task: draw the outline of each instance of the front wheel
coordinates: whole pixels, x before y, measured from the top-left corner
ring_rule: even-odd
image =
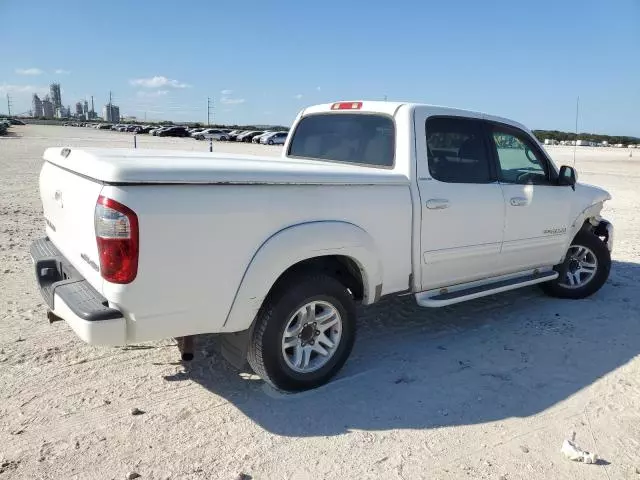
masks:
[[[274,141],[272,140],[268,140],[268,144],[270,145],[274,145]]]
[[[588,297],[599,290],[604,284],[608,278],[611,266],[611,260],[610,253],[605,244],[599,237],[589,231],[583,230],[576,235],[569,248],[563,263],[557,267],[559,274],[557,279],[540,285],[544,292],[551,296],[572,299],[580,299]]]
[[[293,277],[277,286],[269,296],[258,314],[247,357],[249,364],[259,376],[276,388],[287,391],[299,391],[315,388],[324,384],[340,370],[351,352],[355,338],[356,322],[356,310],[352,296],[346,288],[333,277],[323,274],[308,274]]]

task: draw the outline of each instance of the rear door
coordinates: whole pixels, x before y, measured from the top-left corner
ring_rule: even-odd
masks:
[[[495,122],[487,122],[491,146],[496,160],[499,182],[504,193],[506,214],[504,239],[500,258],[501,270],[506,273],[525,269],[558,264],[565,252],[571,219],[572,191],[571,187],[558,185],[555,169],[536,141],[526,132],[513,126]]]
[[[102,291],[102,279],[98,269],[99,262],[98,249],[95,235],[94,218],[96,203],[102,189],[101,184],[45,161],[40,174],[40,192],[44,213],[47,235],[60,251],[89,283],[100,292]]]
[[[490,277],[497,273],[504,226],[504,198],[496,174],[487,139],[480,118],[443,116],[427,116],[428,112],[418,107],[415,114],[416,145],[418,186],[421,200],[421,215],[422,289],[427,290]]]

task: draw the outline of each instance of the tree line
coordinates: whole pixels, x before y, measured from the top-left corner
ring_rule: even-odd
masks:
[[[597,143],[608,142],[610,145],[621,144],[627,145],[632,144],[640,144],[640,138],[628,136],[615,136],[587,133],[577,133],[565,132],[554,130],[533,130],[534,134],[539,141],[542,142],[546,139],[561,141],[583,140],[597,142]]]

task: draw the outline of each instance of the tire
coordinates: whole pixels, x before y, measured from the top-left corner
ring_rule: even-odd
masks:
[[[334,278],[324,273],[294,275],[279,283],[267,298],[258,314],[246,358],[256,374],[275,388],[286,391],[301,391],[316,388],[326,383],[341,369],[351,352],[355,340],[356,328],[356,310],[354,301],[347,288]],[[306,324],[303,316],[297,315],[310,305],[314,305],[314,317]],[[289,340],[298,344],[289,348],[284,345],[285,330],[288,326]],[[295,371],[296,351],[304,352],[305,348],[309,350],[309,354],[301,353],[299,370]],[[321,329],[317,324],[329,325],[337,319],[336,323],[318,336]],[[331,308],[335,309],[335,315],[323,320],[315,315],[331,315]],[[335,340],[333,349],[329,347],[321,336],[328,340]],[[328,353],[328,357],[317,352],[314,348],[322,348]],[[306,336],[308,343],[303,347]],[[318,368],[313,369],[313,361]],[[305,372],[305,360],[308,364]]]
[[[273,140],[268,140],[268,145],[274,145],[274,144]]]
[[[564,262],[556,267],[560,277],[552,281],[540,284],[541,289],[548,295],[559,298],[574,299],[583,299],[597,292],[604,284],[609,276],[611,265],[611,257],[606,245],[598,236],[587,230],[581,230],[573,240]],[[576,277],[585,279],[584,285],[577,282],[575,274],[573,281],[575,285],[569,286],[571,273],[574,269],[582,269],[587,264],[590,272],[595,257],[595,273],[591,276],[587,273],[578,273]],[[571,255],[572,251],[580,255],[580,248],[588,250],[583,256],[584,262],[580,261],[577,257]]]

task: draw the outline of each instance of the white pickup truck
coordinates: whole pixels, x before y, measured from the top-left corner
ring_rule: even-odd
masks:
[[[185,360],[191,353],[190,338],[203,333],[221,333],[224,355],[238,365],[247,360],[254,371],[277,388],[291,390],[311,389],[329,380],[346,361],[355,339],[357,303],[369,305],[388,295],[412,293],[420,307],[438,307],[538,283],[552,296],[575,299],[593,294],[605,283],[610,271],[613,227],[599,215],[610,195],[602,189],[577,183],[573,167],[557,168],[531,132],[517,122],[476,112],[417,104],[364,101],[318,105],[304,109],[297,117],[280,158],[172,151],[57,148],[46,149],[39,183],[47,233],[30,248],[42,294],[50,308],[49,320],[64,319],[83,340],[92,344],[115,345],[172,337],[179,338]]]

